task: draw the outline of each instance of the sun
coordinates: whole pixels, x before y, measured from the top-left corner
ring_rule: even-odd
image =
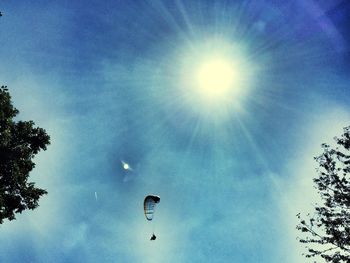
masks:
[[[239,114],[244,112],[245,103],[249,94],[255,86],[255,81],[257,77],[258,68],[249,56],[248,49],[244,44],[214,37],[197,41],[190,42],[190,45],[186,45],[181,49],[175,53],[177,63],[173,74],[176,78],[173,83],[176,93],[173,98],[177,98],[180,106],[197,116],[202,120],[221,122],[226,120],[234,115]]]
[[[234,83],[238,76],[232,63],[228,60],[221,58],[212,58],[203,62],[200,64],[196,73],[195,79],[197,83],[196,87],[199,94],[206,97],[214,99],[227,95],[230,90],[234,88]]]

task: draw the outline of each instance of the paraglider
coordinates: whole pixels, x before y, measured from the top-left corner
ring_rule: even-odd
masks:
[[[152,221],[154,216],[155,207],[160,201],[160,197],[155,195],[149,195],[145,197],[144,202],[144,212],[145,216],[148,221]],[[154,233],[153,233],[150,239],[152,241],[156,239],[156,237]]]

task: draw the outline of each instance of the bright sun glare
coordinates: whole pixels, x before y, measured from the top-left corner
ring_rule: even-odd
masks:
[[[198,90],[201,94],[205,96],[212,97],[224,96],[233,86],[236,73],[234,69],[232,64],[228,61],[220,58],[215,58],[217,59],[213,59],[206,61],[200,65],[197,74],[196,79],[198,83]]]
[[[241,44],[233,43],[219,39],[214,38],[196,43],[194,41],[188,50],[184,49],[183,53],[180,52],[181,56],[176,55],[180,58],[180,81],[177,85],[182,102],[194,112],[199,114],[207,119],[214,119],[218,121],[224,120],[233,113],[242,112],[246,95],[251,91],[256,74],[256,67],[249,59],[245,47]]]

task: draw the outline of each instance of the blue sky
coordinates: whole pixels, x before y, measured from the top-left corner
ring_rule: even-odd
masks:
[[[20,111],[19,119],[32,119],[51,135],[51,146],[35,158],[36,166],[30,178],[50,193],[42,198],[38,209],[18,215],[17,221],[5,222],[0,228],[0,262],[250,262],[285,263],[307,262],[301,255],[303,248],[296,240],[296,213],[309,211],[314,197],[311,179],[315,176],[313,157],[319,153],[321,142],[330,142],[349,122],[349,25],[350,5],[343,0],[305,1],[123,1],[12,1],[2,0],[0,7],[4,15],[0,19],[0,83],[9,87],[15,105]],[[245,78],[238,96],[227,95],[222,101],[202,100],[192,89],[192,76],[199,61],[212,54],[219,54],[235,61],[239,74]],[[161,195],[161,200],[152,223],[146,221],[143,214],[143,198],[150,193]],[[148,241],[153,229],[158,236],[155,242]],[[122,161],[129,163],[133,170],[123,170]]]

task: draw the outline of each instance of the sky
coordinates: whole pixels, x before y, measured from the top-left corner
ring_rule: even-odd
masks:
[[[18,215],[15,221],[6,221],[0,227],[0,262],[184,262],[291,263],[308,262],[301,254],[306,250],[297,242],[296,214],[310,212],[317,197],[311,179],[316,176],[314,156],[320,154],[322,142],[331,143],[350,123],[350,62],[350,4],[345,0],[248,1],[170,0],[43,1],[1,0],[0,5],[0,75],[1,85],[7,85],[20,120],[33,120],[51,136],[51,145],[35,157],[36,166],[29,179],[48,191],[48,195],[42,197],[38,208]],[[229,87],[219,94],[203,87],[209,82],[216,84],[211,72],[217,72],[222,83],[226,70],[236,77],[227,81]],[[151,222],[146,220],[143,211],[143,200],[147,194],[156,194],[161,198]],[[158,238],[154,241],[149,240],[153,230]],[[126,162],[130,169],[122,168]]]

